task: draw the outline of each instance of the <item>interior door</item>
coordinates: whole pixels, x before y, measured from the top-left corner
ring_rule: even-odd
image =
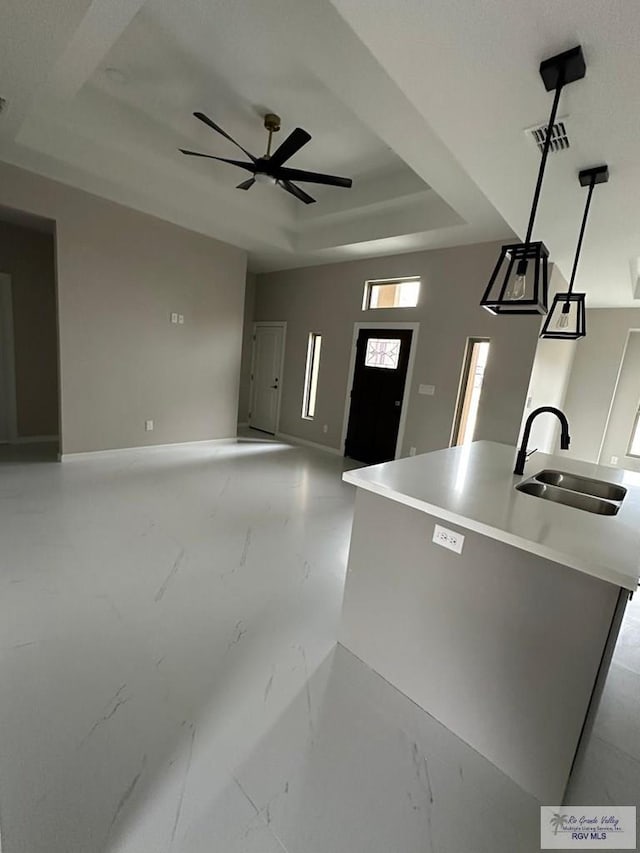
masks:
[[[412,330],[367,329],[360,331],[357,342],[356,356],[345,451],[345,455],[364,463],[373,464],[394,460],[412,337]]]
[[[281,370],[284,340],[284,330],[282,326],[261,325],[255,327],[253,347],[252,397],[249,423],[251,427],[273,434],[276,432],[281,382]]]

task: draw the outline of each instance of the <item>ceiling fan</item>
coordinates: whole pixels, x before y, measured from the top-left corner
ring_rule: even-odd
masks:
[[[252,176],[238,185],[238,189],[249,190],[255,182],[275,184],[306,204],[313,204],[316,200],[292,181],[299,181],[348,188],[352,186],[352,179],[303,170],[289,168],[282,165],[310,141],[311,137],[309,133],[301,128],[296,128],[271,155],[272,134],[280,130],[281,120],[279,116],[269,113],[264,116],[264,125],[269,134],[266,154],[257,158],[244,148],[218,125],[201,112],[194,112],[195,117],[231,142],[249,158],[249,162],[230,159],[183,149],[178,149],[185,155],[212,159],[230,164],[250,172]]]

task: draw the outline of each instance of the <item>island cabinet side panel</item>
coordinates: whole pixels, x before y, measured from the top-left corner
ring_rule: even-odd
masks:
[[[598,672],[618,598],[618,587],[358,488],[340,635],[341,643],[543,803],[561,803]],[[461,555],[431,542],[436,523],[465,535]]]

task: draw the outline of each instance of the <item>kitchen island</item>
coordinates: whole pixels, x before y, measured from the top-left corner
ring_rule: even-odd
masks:
[[[358,487],[340,637],[341,643],[543,803],[560,803],[580,742],[595,712],[628,597],[637,588],[640,562],[640,475],[555,456],[536,454],[528,461],[524,477],[513,475],[516,448],[490,442],[475,443],[345,473],[344,480]],[[560,472],[611,483],[617,499],[599,506],[601,514],[539,497],[534,492],[555,495],[557,490],[535,480],[529,495],[515,488],[540,472]],[[568,500],[584,499],[572,491],[565,490]]]

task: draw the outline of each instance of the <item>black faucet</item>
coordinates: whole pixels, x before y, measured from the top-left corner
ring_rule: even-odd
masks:
[[[559,419],[561,426],[561,434],[560,445],[562,450],[568,450],[570,443],[569,426],[568,421],[564,413],[555,407],[547,406],[536,408],[529,416],[526,422],[521,445],[518,451],[514,472],[515,476],[524,474],[524,466],[528,457],[527,446],[533,421],[539,414],[547,412],[555,414]]]

